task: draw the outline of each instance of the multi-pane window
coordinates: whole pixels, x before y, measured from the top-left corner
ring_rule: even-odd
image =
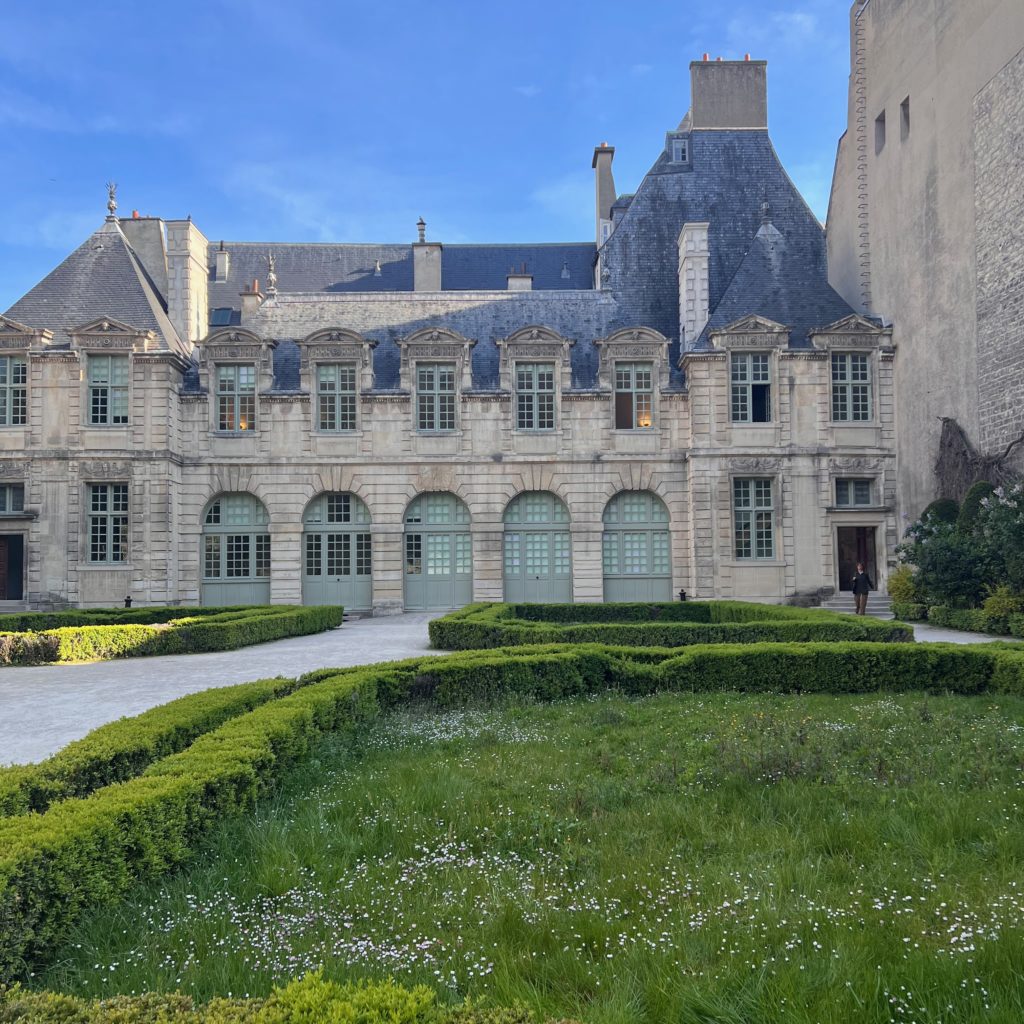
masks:
[[[351,431],[356,429],[356,368],[354,364],[320,364],[317,368],[317,425],[319,430],[334,432]]]
[[[128,403],[129,359],[128,355],[88,355],[87,361],[89,423],[93,425],[123,425],[128,423]]]
[[[240,492],[220,496],[208,507],[204,521],[203,549],[203,579],[238,579],[269,578],[271,567],[271,537],[267,531],[268,517],[264,506],[250,494]]]
[[[354,532],[355,527],[371,524],[368,508],[358,497],[346,492],[331,492],[317,497],[307,508],[304,518],[305,528],[305,572],[307,576],[370,576],[372,566],[372,539],[370,532]]]
[[[831,357],[831,373],[832,391],[831,398],[832,420],[837,421],[869,421],[871,417],[871,387],[869,357],[865,354],[851,353],[833,353]]]
[[[518,430],[552,430],[555,425],[555,369],[553,363],[517,363],[515,376],[516,384],[516,425]]]
[[[603,540],[603,569],[606,576],[629,575],[668,575],[670,571],[670,540],[667,509],[659,499],[649,492],[621,492],[609,502],[602,517],[604,525]]]
[[[620,362],[615,364],[615,429],[650,429],[653,425],[652,406],[653,384],[653,369],[651,363],[626,363]]]
[[[423,431],[451,431],[455,429],[455,390],[456,368],[454,364],[421,364],[417,364],[416,387],[417,417],[417,429]]]
[[[0,358],[0,426],[15,426],[24,425],[27,421],[27,360],[23,357],[5,356]]]
[[[774,557],[774,517],[771,478],[735,478],[733,483],[734,550],[736,558],[749,559],[770,559]]]
[[[730,360],[731,406],[731,421],[743,423],[766,423],[771,421],[770,356],[766,353],[733,353]]]
[[[256,368],[252,365],[219,365],[216,372],[217,390],[217,430],[225,432],[251,431],[255,429],[256,400]]]
[[[18,483],[0,484],[0,514],[21,513],[24,509],[24,484]]]
[[[838,478],[836,482],[836,505],[841,507],[868,506],[872,505],[872,481],[865,479],[848,479]]]
[[[88,485],[88,528],[89,562],[94,563],[122,563],[127,561],[128,547],[128,483],[113,483]]]

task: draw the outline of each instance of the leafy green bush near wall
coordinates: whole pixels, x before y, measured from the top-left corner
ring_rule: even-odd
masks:
[[[183,609],[147,609],[152,614],[174,613],[155,624],[119,621],[113,624],[69,625],[35,631],[0,633],[0,664],[20,665],[101,660],[124,657],[228,650],[287,637],[315,633],[341,624],[344,610],[341,606],[256,606],[239,608],[189,610],[183,615]]]
[[[614,687],[629,692],[732,690],[803,692],[868,692],[890,689],[920,689],[974,694],[985,690],[1024,693],[1024,651],[1005,647],[855,643],[713,645],[671,649],[641,649],[592,645],[517,648],[314,673],[302,688],[270,700],[199,736],[190,746],[146,765],[136,777],[102,787],[85,796],[52,803],[44,812],[0,818],[0,983],[26,974],[87,907],[117,898],[139,879],[159,875],[190,857],[200,839],[227,816],[242,812],[304,756],[323,733],[358,729],[386,708],[411,699],[428,699],[446,706],[510,694],[550,699]],[[203,699],[201,694],[178,703]]]
[[[893,602],[892,607],[893,613],[896,619],[905,621],[918,622],[926,620],[928,610],[926,605],[915,602]]]
[[[480,649],[520,644],[601,642],[622,645],[675,647],[693,644],[779,642],[858,641],[900,642],[913,640],[912,629],[902,624],[820,610],[727,601],[575,605],[474,604],[431,622],[428,627],[433,647],[448,650]]]

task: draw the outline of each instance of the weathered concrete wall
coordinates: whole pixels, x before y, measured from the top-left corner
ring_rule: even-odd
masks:
[[[1024,50],[1019,51],[979,93],[974,102],[976,179],[975,183],[978,372],[981,446],[987,451],[999,451],[1024,432]]]
[[[871,0],[865,7],[857,0],[851,12],[851,71],[848,128],[839,145],[828,222],[829,280],[852,306],[892,320],[900,361],[897,389],[899,496],[902,513],[914,517],[935,494],[934,466],[942,416],[956,417],[974,439],[980,439],[976,282],[979,226],[976,222],[976,98],[1024,45],[1024,4],[1016,0]],[[983,130],[992,138],[1020,128],[1010,102],[993,102],[991,119]],[[885,144],[876,138],[876,120],[885,113]],[[995,180],[1012,169],[1003,163],[986,172]],[[902,123],[901,105],[909,98],[909,132]]]

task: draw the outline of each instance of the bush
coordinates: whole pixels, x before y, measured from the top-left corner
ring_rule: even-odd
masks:
[[[941,498],[933,501],[926,507],[921,516],[921,520],[925,522],[940,523],[952,525],[956,523],[960,509],[955,499]]]
[[[975,532],[979,518],[983,510],[983,503],[990,500],[996,489],[988,481],[981,481],[973,484],[967,492],[957,518],[956,525],[959,532],[969,534]]]
[[[63,626],[36,632],[0,633],[0,663],[25,665],[49,662],[81,662],[124,657],[229,650],[290,636],[306,635],[341,625],[344,609],[339,606],[258,606],[248,608],[199,610],[204,614],[182,616],[182,609],[173,609],[174,616],[157,625],[127,622]],[[163,613],[171,610],[159,609],[150,611]]]
[[[894,602],[892,606],[894,617],[899,620],[915,622],[926,621],[928,609],[926,605],[918,602]]]
[[[450,650],[483,649],[521,644],[598,642],[634,646],[678,647],[691,644],[876,640],[894,642],[913,640],[912,630],[903,625],[825,611],[739,602],[720,601],[653,604],[540,605],[475,604],[431,622],[428,627],[433,647]]]
[[[915,603],[917,599],[917,588],[912,568],[908,565],[902,563],[888,576],[887,591],[894,604],[906,604]]]

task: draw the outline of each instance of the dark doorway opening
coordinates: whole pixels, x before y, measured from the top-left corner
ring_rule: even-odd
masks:
[[[23,535],[6,535],[0,537],[0,600],[23,600],[24,540]]]
[[[876,527],[837,527],[837,538],[839,582],[839,590],[848,592],[852,590],[852,583],[858,561],[863,564],[876,589],[878,584],[876,557]]]

